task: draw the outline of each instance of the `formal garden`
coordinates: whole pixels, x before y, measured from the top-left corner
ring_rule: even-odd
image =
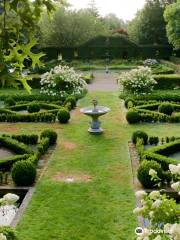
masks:
[[[143,9],[139,10],[133,20],[125,22],[113,14],[101,16],[94,1],[90,1],[89,7],[79,10],[72,10],[68,1],[10,0],[0,1],[0,87],[0,240],[114,240],[180,240],[180,62],[180,0],[145,0]]]

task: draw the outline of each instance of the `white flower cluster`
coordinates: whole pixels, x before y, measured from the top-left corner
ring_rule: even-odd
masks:
[[[41,83],[41,93],[50,96],[56,96],[65,97],[68,95],[81,95],[84,90],[85,88],[86,90],[86,83],[82,78],[80,74],[76,73],[74,69],[67,66],[62,66],[60,65],[53,68],[48,72],[42,75],[40,83]]]
[[[133,212],[137,215],[145,218],[149,220],[149,227],[143,230],[143,233],[137,237],[137,240],[164,240],[162,239],[180,240],[180,225],[178,220],[179,216],[179,207],[177,203],[173,200],[160,193],[160,191],[152,191],[149,195],[144,191],[137,191],[135,195],[138,200],[140,201],[141,207],[135,208]],[[171,186],[172,188],[180,193],[180,164],[176,165],[170,164],[169,167],[170,171],[176,180],[176,182],[173,182]],[[154,176],[156,175],[156,171],[150,168],[149,175]],[[156,227],[162,225],[158,231],[159,234],[154,234],[153,229],[156,229]],[[166,219],[168,221],[163,221]]]
[[[169,167],[170,171],[172,175],[175,175],[175,177],[178,181],[179,179],[179,181],[175,182],[172,183],[171,186],[174,190],[178,192],[180,196],[180,164],[180,163],[177,165],[170,164]]]
[[[15,194],[9,193],[5,195],[4,194],[3,199],[7,205],[12,205],[16,203],[19,199],[19,196]]]
[[[145,95],[153,91],[154,85],[158,83],[154,80],[151,69],[148,67],[144,67],[142,66],[132,70],[131,71],[122,73],[119,77],[118,81],[120,86],[123,85],[124,90],[131,93],[135,95]]]
[[[158,63],[159,62],[155,59],[147,59],[144,61],[144,65],[149,66],[157,65]]]
[[[0,240],[7,240],[7,237],[2,233],[0,233]]]
[[[180,239],[180,224],[176,224],[178,223],[174,224],[166,224],[164,227],[164,232],[170,235],[171,239],[178,240]]]

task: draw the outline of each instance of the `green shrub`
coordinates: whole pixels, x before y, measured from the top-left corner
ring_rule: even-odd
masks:
[[[25,144],[29,144],[27,145],[31,144],[33,145],[37,144],[38,140],[38,135],[34,134],[29,135],[23,134],[19,135],[13,135],[12,136],[11,135],[12,139],[16,139],[16,140]]]
[[[56,143],[57,139],[57,133],[53,130],[51,129],[47,129],[43,131],[40,136],[40,139],[44,138],[48,138],[49,140],[49,144],[52,145]]]
[[[150,161],[144,160],[140,165],[138,171],[138,178],[142,185],[146,188],[151,188],[155,187],[155,183],[157,183],[153,180],[151,180],[151,176],[149,174],[150,169],[152,169],[156,171],[159,178],[162,179],[162,174],[161,165],[159,164],[155,161]]]
[[[39,104],[35,103],[30,103],[27,110],[28,110],[29,113],[35,113],[40,111],[40,107]]]
[[[164,66],[166,65],[159,64],[157,65],[152,67],[152,73],[155,74],[173,74],[174,73],[174,69],[170,67]]]
[[[146,133],[142,131],[138,130],[139,131],[135,131],[132,135],[132,140],[135,145],[137,143],[137,139],[142,139],[144,144],[146,145],[148,140],[148,136],[147,133]]]
[[[18,238],[17,239],[17,234],[14,228],[7,226],[1,226],[0,229],[0,233],[2,233],[6,236],[7,240],[17,240]]]
[[[150,138],[149,136],[149,144],[151,145],[155,144],[153,145],[157,145],[159,142],[159,138],[155,136],[151,136]]]
[[[45,137],[43,137],[37,147],[37,149],[38,157],[39,157],[44,154],[47,150],[50,144],[49,142],[49,138]]]
[[[23,143],[9,137],[0,137],[0,145],[7,148],[11,150],[17,154],[31,154],[32,152],[31,148],[30,148],[26,145]]]
[[[177,141],[173,141],[168,143],[162,144],[164,145],[157,146],[149,150],[151,152],[152,152],[166,156],[168,156],[174,153],[179,151],[180,147],[180,140],[175,140]]]
[[[69,119],[70,119],[70,115],[69,111],[68,111],[65,109],[60,109],[58,112],[57,117],[59,121],[59,122],[65,124],[63,123],[68,123]]]
[[[163,103],[158,107],[160,108],[158,108],[160,113],[163,113],[167,115],[171,116],[174,110],[174,109],[172,105],[173,104],[167,103]]]
[[[76,106],[76,98],[71,96],[67,98],[66,99],[64,103],[65,106],[67,103],[70,103],[71,109],[74,109]]]
[[[32,162],[27,160],[28,161],[19,161],[14,164],[12,168],[12,178],[14,182],[17,186],[29,186],[33,184],[35,180],[36,176],[36,170],[35,166]]]
[[[164,74],[162,75],[154,75],[154,79],[156,80],[157,84],[155,87],[157,89],[172,89],[179,88],[180,86],[180,74]]]
[[[132,107],[136,104],[135,103],[134,99],[130,98],[126,98],[124,104],[126,108],[129,108],[129,103],[131,103]]]
[[[15,98],[9,97],[4,100],[6,101],[4,101],[6,106],[12,106],[16,104],[16,101],[13,99]]]
[[[139,113],[133,110],[129,110],[126,115],[126,120],[127,120],[129,124],[134,124],[140,122],[140,117]]]
[[[7,172],[11,170],[13,164],[18,161],[22,160],[26,160],[32,155],[28,154],[23,154],[25,155],[20,155],[14,156],[7,158],[6,158],[2,160],[0,160],[0,170],[3,172]]]
[[[153,161],[151,160],[155,161],[160,164],[162,169],[165,171],[167,171],[169,168],[169,164],[176,164],[178,163],[177,160],[173,159],[170,158],[159,154],[154,153],[149,151],[145,151],[143,157],[143,159],[145,159],[149,161]]]

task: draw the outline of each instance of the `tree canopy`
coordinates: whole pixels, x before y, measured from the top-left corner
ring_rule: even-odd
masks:
[[[43,47],[76,47],[97,36],[98,35],[103,35],[108,33],[107,29],[101,19],[93,14],[89,9],[84,9],[77,11],[68,10],[64,8],[58,8],[55,12],[51,20],[47,18],[47,14],[44,14],[40,23],[41,35],[41,43]]]
[[[128,30],[129,35],[131,39],[132,40],[140,44],[167,44],[168,42],[166,34],[166,28],[165,21],[163,16],[165,4],[169,3],[167,1],[155,0],[147,0],[145,5],[143,9],[137,12],[137,14],[135,18],[129,23]]]
[[[177,49],[179,49],[180,47],[180,0],[177,1],[177,2],[166,7],[166,9],[164,13],[165,20],[167,21],[167,25],[166,27],[167,31],[167,35],[170,43]]]

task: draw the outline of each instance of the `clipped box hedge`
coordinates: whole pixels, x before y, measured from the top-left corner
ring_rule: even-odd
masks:
[[[180,88],[180,74],[160,74],[158,75],[154,75],[154,79],[157,81],[157,85],[155,85],[155,88],[158,89],[169,89]]]

